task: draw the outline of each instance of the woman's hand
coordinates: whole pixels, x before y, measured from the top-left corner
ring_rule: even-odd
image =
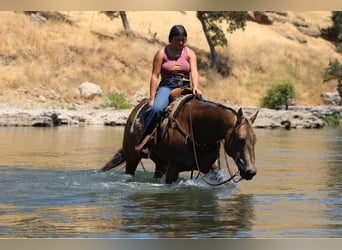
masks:
[[[201,91],[197,88],[193,88],[193,94],[197,96],[201,96],[202,95]]]
[[[149,107],[152,107],[154,103],[154,99],[149,99],[149,102],[148,103]]]

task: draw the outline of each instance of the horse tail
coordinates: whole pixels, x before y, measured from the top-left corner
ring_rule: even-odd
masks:
[[[125,161],[125,157],[123,151],[123,149],[121,149],[113,156],[114,157],[103,166],[99,171],[100,172],[104,172],[116,167]]]

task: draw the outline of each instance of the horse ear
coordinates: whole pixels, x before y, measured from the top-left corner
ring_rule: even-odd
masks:
[[[250,118],[250,120],[252,123],[253,124],[259,112],[259,110],[257,110]]]
[[[244,115],[243,114],[242,108],[239,108],[237,114],[238,118],[240,118]]]
[[[237,124],[241,124],[239,123],[241,122],[243,117],[243,113],[242,108],[239,108],[238,112],[237,113]]]

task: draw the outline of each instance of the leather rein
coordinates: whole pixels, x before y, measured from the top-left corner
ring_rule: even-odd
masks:
[[[198,173],[196,179],[200,176],[202,177],[203,181],[207,184],[211,186],[217,186],[225,184],[231,181],[235,182],[236,183],[240,182],[242,178],[236,179],[235,179],[239,174],[239,170],[235,173],[232,172],[229,165],[227,154],[228,153],[224,152],[225,159],[227,170],[230,176],[227,180],[222,181],[218,183],[212,183],[205,179],[203,175],[201,173],[198,161],[198,159],[196,151],[196,147],[209,148],[213,146],[213,145],[217,145],[218,141],[217,141],[212,144],[200,144],[195,141],[193,133],[192,120],[192,110],[194,101],[196,97],[194,94],[190,108],[190,121],[189,119],[190,127],[190,135],[183,129],[177,120],[173,117],[171,118],[173,123],[177,125],[175,126],[181,133],[185,138],[185,143],[188,143],[189,139],[192,141],[192,146],[196,165]],[[238,161],[240,156],[238,152],[235,161],[236,162]],[[191,180],[193,177],[193,169],[191,172]],[[223,146],[223,140],[219,140],[222,144]],[[217,159],[220,164],[220,161],[219,156]],[[220,165],[219,163],[219,167],[220,169]]]

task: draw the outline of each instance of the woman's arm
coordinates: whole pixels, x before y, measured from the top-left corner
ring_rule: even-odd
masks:
[[[190,67],[190,71],[193,88],[193,94],[197,95],[201,95],[201,91],[199,89],[199,75],[197,65],[197,57],[195,53],[192,49],[188,48],[187,47],[188,51]]]
[[[161,48],[155,55],[153,61],[152,73],[150,81],[150,93],[149,106],[153,106],[154,101],[156,92],[158,85],[158,79],[160,74],[163,56],[164,50],[164,48]]]

